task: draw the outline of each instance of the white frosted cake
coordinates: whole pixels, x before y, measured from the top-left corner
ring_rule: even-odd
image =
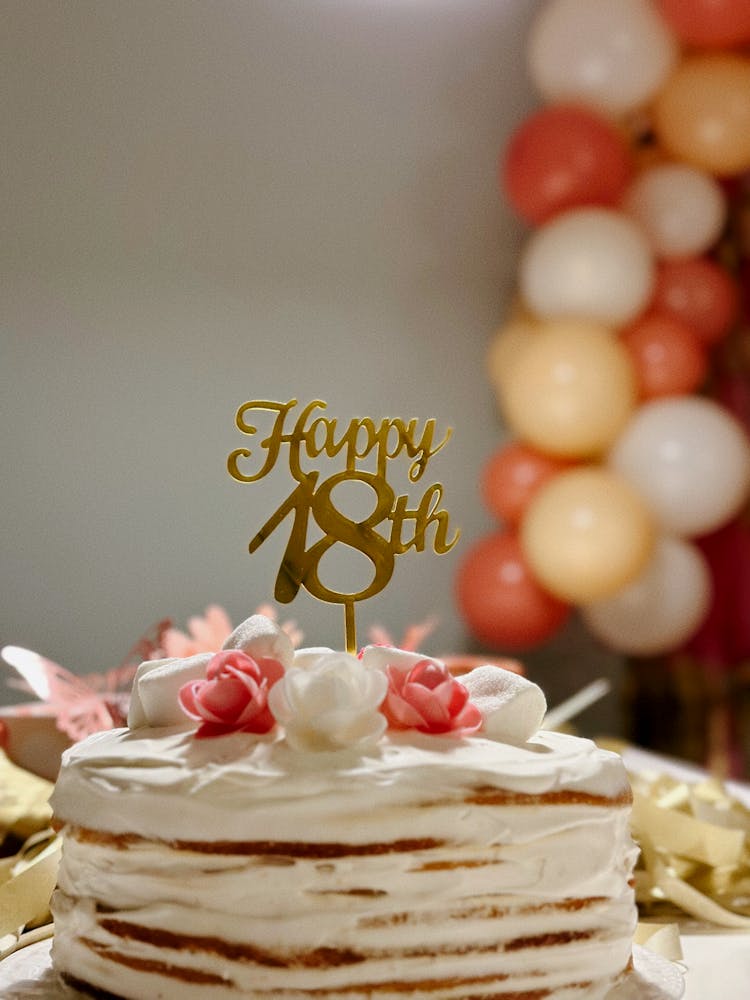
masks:
[[[266,619],[253,617],[235,631],[220,654],[144,663],[135,681],[128,728],[98,734],[67,751],[52,802],[64,835],[63,860],[54,901],[54,966],[64,979],[94,996],[170,1000],[313,1000],[435,1000],[601,1000],[629,967],[636,912],[631,879],[636,850],[627,831],[631,796],[621,759],[584,739],[536,730],[545,710],[543,695],[531,682],[494,666],[479,667],[456,682],[438,660],[385,647],[368,647],[359,658],[323,649],[294,651],[285,635]]]

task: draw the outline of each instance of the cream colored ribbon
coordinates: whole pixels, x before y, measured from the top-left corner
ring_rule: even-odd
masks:
[[[52,924],[49,914],[49,902],[56,883],[57,873],[61,852],[61,838],[49,830],[35,835],[26,842],[21,850],[11,858],[4,859],[0,873],[0,958],[16,949],[23,932],[34,925]]]
[[[637,925],[633,940],[635,944],[640,945],[674,962],[680,962],[683,958],[679,928],[676,923],[660,923],[641,921]]]
[[[29,772],[11,762],[0,749],[0,844],[9,833],[22,840],[49,826],[52,814],[48,801],[53,789],[52,783]]]
[[[693,785],[659,773],[659,775],[630,775],[634,791],[632,831],[642,850],[641,866],[636,873],[636,897],[644,910],[665,900],[701,922],[727,928],[750,930],[750,810],[735,798],[718,781],[710,780]]]

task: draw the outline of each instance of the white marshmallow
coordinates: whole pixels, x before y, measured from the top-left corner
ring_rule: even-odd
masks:
[[[458,680],[469,690],[471,700],[481,712],[484,720],[481,733],[491,739],[506,743],[524,743],[539,731],[546,712],[546,698],[538,685],[511,671],[487,664],[473,670]]]
[[[201,653],[187,658],[171,658],[144,662],[138,668],[133,686],[128,717],[128,726],[132,730],[148,726],[157,727],[193,723],[179,706],[178,696],[180,688],[188,682],[205,678],[207,665],[214,653]]]
[[[277,660],[288,670],[294,663],[294,647],[289,637],[275,622],[263,615],[253,615],[238,625],[226,640],[223,646],[223,650],[239,650],[252,657],[269,657]]]
[[[158,727],[178,725],[190,721],[179,705],[178,695],[180,689],[185,683],[206,678],[206,668],[214,653],[207,652],[184,658],[171,658],[144,662],[139,667],[134,681],[128,718],[129,729],[137,729],[145,726]],[[276,623],[261,615],[254,615],[243,622],[233,631],[224,644],[224,650],[239,650],[254,658],[269,657],[277,660],[287,669],[294,664],[294,649],[290,639]]]

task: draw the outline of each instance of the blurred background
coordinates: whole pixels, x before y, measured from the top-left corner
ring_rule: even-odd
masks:
[[[244,400],[324,400],[342,428],[353,416],[435,418],[438,432],[455,431],[418,484],[408,484],[404,459],[394,461],[391,482],[415,501],[436,480],[461,541],[448,555],[409,552],[399,557],[389,587],[356,609],[360,642],[378,624],[398,641],[410,625],[433,617],[438,624],[422,645],[427,652],[518,656],[554,705],[598,677],[609,679],[613,691],[576,720],[582,732],[620,734],[705,761],[705,688],[695,682],[694,661],[664,664],[709,613],[712,564],[687,541],[730,522],[744,502],[750,474],[747,444],[719,419],[715,434],[679,413],[676,432],[727,459],[724,512],[680,526],[687,487],[667,513],[632,514],[632,487],[660,479],[640,461],[658,433],[653,429],[608,471],[599,466],[627,420],[659,393],[687,399],[710,383],[708,353],[735,321],[735,299],[723,327],[680,356],[686,383],[647,390],[649,330],[629,326],[653,307],[654,281],[675,261],[719,254],[750,163],[749,150],[728,148],[729,165],[703,161],[686,111],[652,109],[696,51],[736,49],[718,106],[739,108],[731,133],[750,136],[749,32],[737,0],[721,0],[733,29],[707,41],[678,23],[683,7],[669,0],[160,0],[5,1],[2,39],[4,238],[0,243],[3,505],[1,642],[32,648],[80,675],[115,667],[148,628],[167,617],[180,628],[211,604],[220,604],[235,624],[270,599],[288,536],[288,520],[250,557],[246,544],[293,488],[283,454],[272,476],[241,485],[226,474],[226,455],[248,444],[233,422]],[[525,547],[503,579],[508,594],[521,572],[542,589],[541,631],[530,621],[540,604],[488,602],[490,576],[499,595],[506,561],[475,549],[499,531],[516,538],[516,523],[500,497],[513,475],[498,452],[520,440],[558,477],[570,464],[608,475],[600,511],[589,504],[602,482],[587,480],[577,500],[634,531],[626,540],[627,567],[600,546],[606,579],[589,580],[559,540],[575,537],[576,512],[555,498],[521,532]],[[625,641],[591,604],[620,593],[642,572],[663,534],[677,534],[674,580],[695,580],[681,623],[658,621],[656,644]],[[592,440],[567,439],[554,413],[550,432],[536,426],[555,387],[544,382],[569,348],[577,352],[600,408],[576,418]],[[295,619],[309,644],[342,644],[343,613],[302,593],[280,616]],[[567,154],[578,164],[579,201],[534,202],[549,177],[534,169]],[[557,321],[573,322],[532,365],[505,385],[519,341]],[[692,730],[658,745],[663,719],[697,712]],[[691,164],[686,189],[647,174],[674,162]],[[664,207],[665,189],[697,209],[682,229]],[[584,204],[613,210],[554,229],[556,216]],[[592,361],[615,336],[628,343],[629,359]],[[347,553],[331,551],[330,580],[350,579]],[[710,667],[723,683],[738,657],[722,649]],[[740,376],[727,391],[739,409],[750,354],[745,347]],[[565,102],[585,107],[573,124],[553,117]],[[598,190],[592,165],[607,163],[608,189]],[[733,594],[740,570],[720,555]],[[675,589],[666,574],[651,607]],[[580,355],[592,324],[607,327]],[[691,473],[705,484],[719,481],[704,469]],[[659,224],[676,243],[658,246]],[[520,637],[500,624],[521,621]],[[624,487],[626,512],[612,498]],[[586,71],[596,64],[600,93]],[[534,118],[546,104],[553,119]]]
[[[499,146],[534,101],[524,68],[523,39],[535,4],[484,0],[284,0],[11,2],[3,3],[4,237],[0,244],[3,297],[3,564],[2,641],[32,647],[80,674],[115,665],[148,626],[166,616],[179,623],[218,601],[236,622],[270,597],[286,540],[286,524],[251,558],[247,541],[288,494],[293,482],[285,472],[253,485],[239,485],[226,474],[226,455],[247,443],[235,428],[233,415],[245,399],[324,399],[342,423],[357,415],[435,418],[439,429],[454,426],[454,439],[432,462],[423,481],[445,483],[445,505],[464,539],[449,555],[406,553],[385,592],[358,607],[358,631],[378,622],[399,636],[407,623],[437,615],[431,648],[462,651],[469,640],[453,603],[453,577],[462,550],[488,521],[477,490],[478,469],[502,432],[483,364],[489,338],[509,300],[523,227],[497,195],[496,165]],[[343,643],[343,615],[302,593],[289,611],[313,643]]]

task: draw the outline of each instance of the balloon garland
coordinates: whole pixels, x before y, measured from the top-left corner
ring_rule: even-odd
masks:
[[[490,343],[488,369],[502,415],[514,438],[490,456],[481,479],[482,499],[501,524],[465,555],[456,580],[458,606],[475,637],[488,646],[523,650],[545,642],[561,629],[574,607],[600,642],[626,655],[653,656],[673,651],[692,638],[700,652],[718,659],[750,655],[750,529],[739,517],[750,496],[750,389],[747,378],[717,361],[742,317],[741,287],[748,274],[750,228],[737,236],[737,206],[750,199],[750,0],[547,0],[532,24],[527,48],[529,76],[546,104],[516,128],[500,158],[500,188],[514,210],[532,228],[518,263],[518,305]],[[728,565],[743,552],[747,568],[739,587],[728,585]],[[739,617],[729,646],[725,638],[728,607]]]

